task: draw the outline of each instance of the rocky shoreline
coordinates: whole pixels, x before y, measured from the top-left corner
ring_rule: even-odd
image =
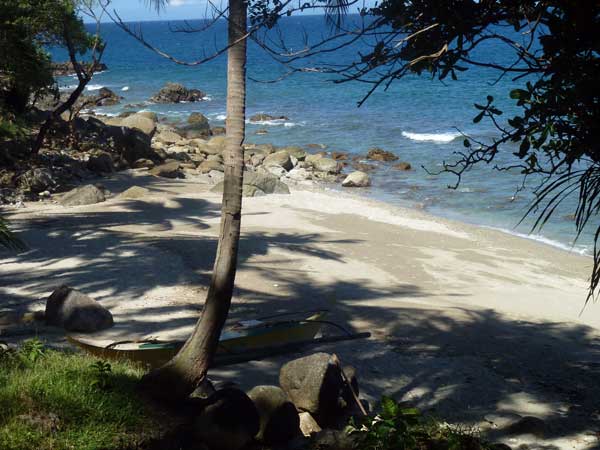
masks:
[[[25,165],[19,158],[27,158],[25,148],[18,152],[5,149],[0,156],[0,204],[20,204],[24,201],[48,200],[79,185],[96,181],[100,177],[128,169],[147,170],[150,175],[168,178],[182,178],[199,175],[207,176],[217,192],[221,191],[224,171],[223,153],[225,149],[224,127],[211,126],[207,117],[197,112],[191,113],[184,123],[175,123],[148,111],[133,112],[129,111],[113,117],[88,113],[69,122],[58,123],[50,142],[36,157],[28,159]],[[339,184],[344,187],[367,187],[371,185],[370,174],[382,165],[392,164],[397,170],[411,170],[410,163],[398,163],[398,157],[393,153],[377,148],[370,149],[366,155],[352,156],[345,152],[329,151],[324,145],[314,144],[278,147],[271,144],[246,143],[244,147],[245,176],[243,196],[249,197],[277,193],[289,193],[288,185]],[[192,98],[205,94],[170,83],[158,93],[158,97],[175,99],[166,91],[173,92],[176,97]],[[119,96],[106,89],[95,96],[86,97],[81,101],[96,105],[114,104],[120,101]],[[87,202],[103,201],[102,188],[95,195],[89,196]],[[262,114],[249,121],[263,120],[267,117],[277,120],[279,116]]]

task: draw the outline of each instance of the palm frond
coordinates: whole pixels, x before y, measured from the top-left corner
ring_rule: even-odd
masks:
[[[170,0],[144,0],[145,5],[150,8],[154,8],[155,9],[157,13],[159,13],[168,5]]]
[[[18,251],[22,251],[26,249],[25,244],[19,239],[10,231],[6,222],[1,216],[0,219],[0,246],[10,250]]]
[[[327,23],[331,25],[334,29],[340,29],[342,25],[344,17],[348,12],[351,0],[325,0],[325,15]]]

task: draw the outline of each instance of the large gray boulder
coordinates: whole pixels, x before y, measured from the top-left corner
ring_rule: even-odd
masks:
[[[147,135],[151,138],[156,131],[156,122],[150,118],[145,115],[139,114],[133,114],[121,120],[121,126],[138,129]]]
[[[369,176],[367,173],[360,171],[356,171],[351,173],[343,180],[342,185],[344,187],[367,187],[371,185],[371,181]]]
[[[282,388],[299,410],[310,412],[321,425],[334,421],[346,404],[342,399],[345,385],[342,376],[341,369],[332,356],[326,353],[318,353],[290,361],[283,366],[280,371],[279,381]]]
[[[104,192],[94,185],[86,185],[75,188],[63,195],[59,202],[62,206],[76,206],[93,204],[103,202],[106,200]]]
[[[286,394],[280,387],[274,386],[256,386],[248,392],[248,396],[254,403],[259,415],[260,421],[260,428],[256,437],[264,443],[268,445],[281,444],[288,441],[299,434],[299,417],[295,407]]]
[[[112,315],[109,311],[87,295],[66,285],[62,285],[55,290],[47,300],[46,305],[45,314],[46,322],[50,325],[62,327],[69,331],[88,332],[94,332],[108,328],[113,325],[113,319]]]
[[[189,89],[182,85],[182,84],[169,82],[157,93],[150,100],[156,103],[169,103],[192,102],[201,101],[206,97],[205,93],[197,89]]]
[[[265,172],[244,171],[243,197],[251,197],[269,194],[289,194],[290,192],[288,186],[282,182],[277,177]],[[223,182],[220,182],[211,189],[212,192],[221,193],[223,192]]]
[[[291,170],[294,166],[291,158],[289,153],[285,150],[281,150],[274,153],[268,155],[264,158],[263,163],[264,167],[271,167],[276,166],[281,167],[287,171]]]
[[[244,392],[234,388],[225,388],[217,391],[202,402],[204,406],[194,421],[194,433],[200,441],[204,443],[212,450],[240,450],[252,441],[260,429],[259,415],[253,402]]]
[[[341,172],[341,164],[331,158],[321,157],[311,162],[315,170],[319,171],[333,174],[337,174]]]

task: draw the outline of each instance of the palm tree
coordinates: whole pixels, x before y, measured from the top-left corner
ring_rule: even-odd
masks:
[[[247,5],[246,0],[229,0],[228,39],[226,143],[224,157],[225,172],[220,231],[217,252],[210,285],[203,311],[191,335],[177,355],[164,366],[147,374],[142,382],[159,395],[165,394],[172,398],[182,398],[190,394],[204,379],[217,348],[221,331],[227,318],[230,306],[236,272],[241,220],[243,173],[244,164],[243,147],[245,132]]]

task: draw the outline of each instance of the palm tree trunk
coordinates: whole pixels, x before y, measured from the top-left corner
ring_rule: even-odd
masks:
[[[144,376],[143,384],[152,389],[155,395],[176,399],[182,398],[190,394],[204,379],[217,348],[220,335],[229,312],[236,271],[241,219],[243,173],[244,163],[242,147],[245,135],[246,59],[246,51],[247,7],[246,0],[229,0],[229,15],[228,40],[230,47],[228,51],[226,145],[224,156],[225,173],[219,241],[211,282],[202,314],[191,335],[177,355],[164,366]]]

